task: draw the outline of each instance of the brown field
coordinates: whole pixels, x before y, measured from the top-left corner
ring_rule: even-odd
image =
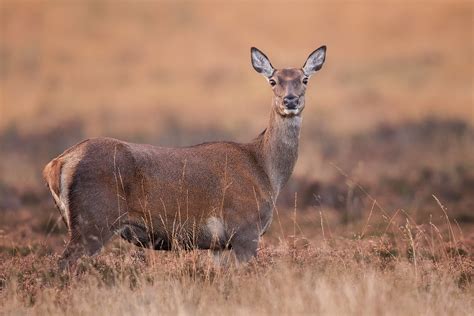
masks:
[[[414,315],[472,315],[474,307],[474,4],[468,1],[378,2],[242,2],[76,1],[62,2],[50,1],[2,0],[0,8],[0,314],[64,315],[153,314]],[[293,176],[279,199],[271,229],[263,239],[257,260],[241,268],[225,268],[214,265],[205,251],[176,251],[168,253],[139,249],[117,239],[95,258],[83,258],[73,273],[60,273],[55,264],[68,236],[41,177],[41,170],[49,160],[82,139],[99,135],[169,146],[183,146],[211,140],[248,141],[264,129],[270,108],[271,89],[250,65],[250,45],[263,49],[276,67],[301,66],[309,53],[324,43],[329,47],[324,68],[313,77],[308,89],[299,159]]]

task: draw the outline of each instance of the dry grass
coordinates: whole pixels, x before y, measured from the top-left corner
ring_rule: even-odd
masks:
[[[93,314],[183,314],[470,315],[474,309],[474,161],[473,68],[474,44],[472,38],[474,5],[468,1],[381,2],[377,1],[337,2],[282,2],[260,4],[262,8],[271,8],[263,18],[254,1],[229,4],[224,2],[118,1],[77,1],[73,2],[2,0],[0,8],[0,314]],[[96,258],[83,258],[74,274],[59,273],[55,263],[64,246],[66,233],[41,178],[41,169],[50,159],[83,138],[101,135],[161,145],[186,145],[216,139],[246,141],[258,134],[267,122],[271,90],[250,66],[249,47],[255,45],[267,53],[275,66],[299,66],[310,51],[322,44],[329,45],[326,66],[309,84],[299,159],[294,176],[280,197],[277,214],[255,262],[237,269],[215,267],[206,251],[165,253],[141,250],[116,239]]]
[[[243,267],[222,267],[216,265],[207,251],[190,251],[161,252],[139,249],[119,240],[108,246],[102,254],[94,258],[83,257],[74,270],[62,273],[56,267],[57,257],[50,243],[32,242],[26,247],[3,247],[0,253],[0,303],[5,314],[55,314],[86,315],[173,314],[182,315],[261,314],[382,315],[470,315],[474,306],[474,239],[472,233],[466,238],[450,219],[446,209],[439,204],[444,223],[436,226],[431,220],[418,225],[402,211],[383,221],[385,233],[371,232],[372,225],[377,226],[375,210],[354,229],[357,233],[350,238],[340,225],[331,227],[323,217],[319,229],[331,231],[308,238],[302,233],[306,226],[317,224],[310,218],[294,218],[295,214],[279,212],[273,228],[263,242],[257,259]],[[293,234],[284,233],[293,228]]]
[[[204,315],[237,314],[268,314],[377,315],[469,315],[474,307],[473,258],[464,252],[446,252],[444,244],[436,243],[435,250],[414,246],[407,240],[404,249],[396,248],[380,240],[333,240],[320,248],[307,245],[298,250],[283,244],[278,247],[266,247],[261,250],[257,261],[236,270],[232,268],[217,268],[207,259],[206,254],[197,252],[160,255],[134,250],[120,252],[118,244],[109,252],[95,259],[84,259],[78,266],[76,274],[61,274],[53,267],[55,257],[35,252],[24,257],[15,257],[2,264],[2,269],[7,276],[2,282],[1,303],[6,314],[68,314],[72,315],[137,314],[195,314]],[[406,249],[416,249],[412,252],[401,253]]]

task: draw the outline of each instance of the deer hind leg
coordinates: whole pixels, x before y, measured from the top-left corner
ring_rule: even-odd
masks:
[[[148,248],[156,250],[172,250],[172,244],[171,240],[168,235],[159,231],[150,231],[145,225],[135,222],[131,222],[125,224],[118,230],[120,237],[133,244],[136,246],[144,248]]]
[[[103,226],[102,229],[96,225],[92,227],[77,227],[73,224],[71,228],[70,239],[63,252],[59,261],[59,266],[61,270],[70,267],[75,264],[78,259],[83,256],[92,256],[98,253],[102,248],[110,239],[113,235],[113,232],[108,229],[107,227]]]
[[[145,226],[135,223],[130,223],[124,225],[119,231],[120,237],[133,244],[136,246],[144,248],[150,248],[152,245],[152,239],[150,235]]]
[[[72,195],[69,201],[70,218],[69,219],[70,225],[69,229],[70,239],[61,257],[59,264],[62,269],[73,265],[82,255],[92,256],[98,253],[114,234],[114,225],[118,217],[118,211],[115,209],[116,205],[111,198],[111,194],[106,192],[98,192],[94,194],[87,192],[79,194]]]

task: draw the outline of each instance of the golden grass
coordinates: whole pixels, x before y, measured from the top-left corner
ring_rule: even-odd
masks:
[[[269,236],[264,239],[257,258],[246,266],[226,267],[216,265],[207,251],[184,251],[162,252],[140,249],[120,240],[113,242],[102,254],[93,258],[83,257],[72,271],[60,272],[55,265],[59,255],[52,254],[51,240],[60,236],[46,237],[46,242],[29,242],[26,247],[12,241],[11,248],[3,246],[0,252],[0,303],[5,314],[22,314],[41,315],[45,314],[92,315],[116,314],[217,315],[279,314],[290,315],[312,314],[333,315],[470,315],[474,306],[474,241],[472,233],[464,235],[450,218],[445,207],[441,205],[442,221],[436,226],[431,219],[424,224],[416,224],[404,210],[384,220],[374,214],[381,211],[374,208],[367,219],[352,227],[352,237],[341,224],[331,228],[323,217],[320,224],[312,218],[297,217],[289,212],[277,214]],[[306,238],[304,231],[310,226],[321,233]],[[381,220],[385,229],[373,230],[378,224]],[[326,234],[320,232],[326,228]]]
[[[164,255],[144,254],[139,251],[113,252],[96,259],[84,259],[79,265],[75,274],[61,274],[53,267],[55,257],[32,254],[24,258],[15,258],[2,265],[8,274],[8,281],[4,281],[0,301],[6,314],[34,314],[102,315],[159,314],[174,315],[273,314],[296,315],[307,314],[338,315],[470,315],[474,306],[474,288],[472,281],[473,260],[463,255],[452,254],[439,258],[417,257],[417,265],[413,265],[416,258],[397,253],[398,249],[387,249],[375,240],[361,241],[346,240],[319,247],[306,246],[302,249],[293,249],[285,245],[264,248],[260,253],[257,261],[245,267],[237,268],[218,268],[201,253],[175,253]]]

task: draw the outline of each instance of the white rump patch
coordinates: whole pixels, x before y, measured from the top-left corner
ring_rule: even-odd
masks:
[[[69,228],[70,226],[69,206],[68,189],[69,189],[67,176],[65,176],[69,173],[62,171],[61,170],[60,183],[60,199],[59,197],[60,202],[59,204],[62,211],[64,217]],[[63,166],[63,170],[65,168],[66,164]]]
[[[69,229],[71,224],[70,220],[69,199],[69,194],[70,186],[72,182],[72,178],[78,164],[83,156],[82,150],[79,149],[69,154],[66,158],[61,169],[60,180],[60,190],[59,199],[57,199],[57,196],[53,195],[56,201],[59,200],[58,204],[66,220]]]
[[[66,206],[57,194],[50,188],[50,191],[58,207],[65,218],[67,223],[69,223],[69,222],[66,210],[67,208]]]

